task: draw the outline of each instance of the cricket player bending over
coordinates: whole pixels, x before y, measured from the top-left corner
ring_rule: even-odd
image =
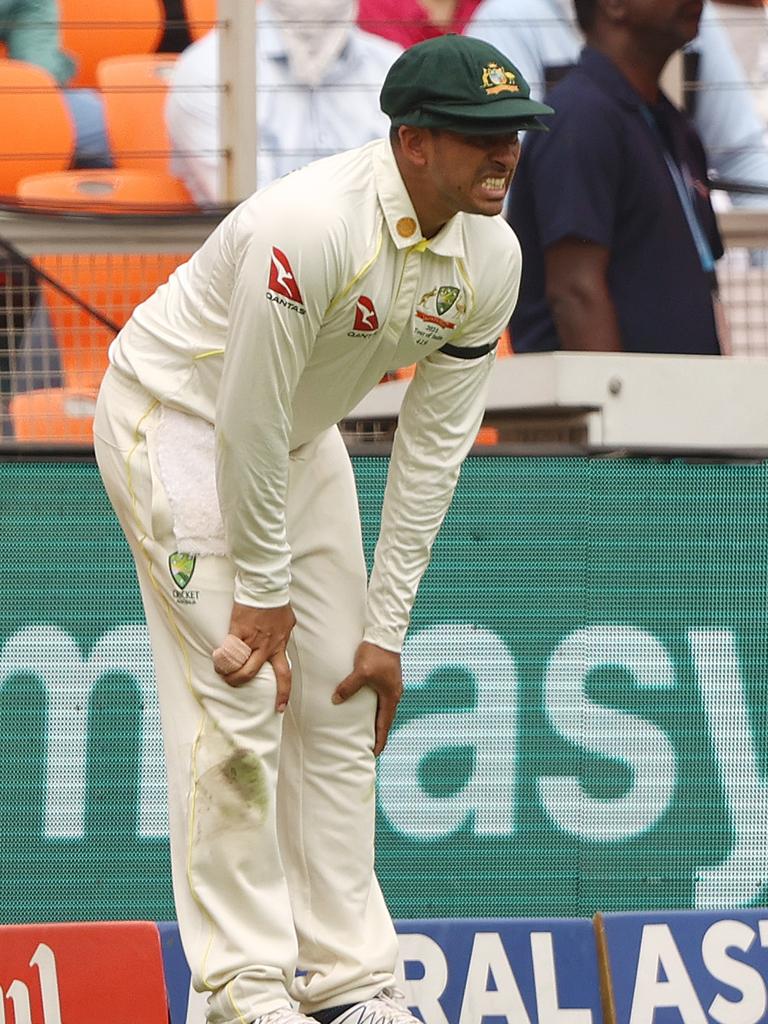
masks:
[[[496,343],[515,305],[521,268],[519,245],[500,213],[519,156],[518,130],[543,128],[537,117],[552,109],[530,99],[528,86],[506,56],[472,37],[445,36],[413,46],[399,57],[385,79],[380,103],[392,122],[391,137],[312,164],[253,194],[224,220],[194,256],[136,310],[113,344],[95,421],[95,447],[104,483],[133,551],[152,642],[167,762],[174,892],[182,939],[196,989],[208,992],[207,1020],[223,1024],[416,1024],[394,983],[397,938],[374,873],[375,756],[383,749],[402,690],[400,651],[417,587],[481,418]],[[392,455],[373,572],[367,587],[353,472],[337,425],[389,369],[418,363],[403,405]],[[223,676],[215,670],[212,655],[228,634],[246,661]]]

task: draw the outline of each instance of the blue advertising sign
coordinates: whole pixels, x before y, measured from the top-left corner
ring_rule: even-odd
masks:
[[[427,1024],[602,1024],[596,947],[591,921],[575,919],[483,919],[467,920],[435,919],[396,922],[400,945],[401,981],[410,1007]]]
[[[768,1000],[768,911],[755,909],[735,911],[627,913],[596,915],[596,927],[609,972],[615,1024],[757,1024],[766,1020]]]
[[[582,919],[474,919],[434,919],[395,922],[400,941],[399,981],[411,1009],[426,1024],[602,1024],[596,947],[591,920]],[[179,959],[178,929],[176,923],[160,923],[160,929],[172,1024],[204,1024],[204,1001],[189,991],[189,971]]]

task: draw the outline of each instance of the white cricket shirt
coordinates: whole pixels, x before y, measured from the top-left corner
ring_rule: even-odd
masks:
[[[228,546],[236,568],[235,601],[271,608],[288,602],[290,571],[285,512],[289,452],[344,418],[388,370],[419,362],[402,407],[393,449],[368,600],[366,639],[394,651],[401,647],[419,580],[427,564],[432,542],[448,508],[462,462],[481,422],[493,353],[469,360],[438,351],[441,346],[475,347],[494,342],[508,322],[517,297],[521,266],[518,240],[502,218],[457,213],[434,238],[425,241],[387,139],[309,165],[260,190],[230,213],[193,257],[136,310],[109,350],[112,363],[163,403],[215,423],[218,491]]]

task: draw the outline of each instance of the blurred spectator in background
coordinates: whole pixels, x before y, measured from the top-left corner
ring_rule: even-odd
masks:
[[[360,0],[358,22],[361,28],[396,42],[405,48],[424,40],[449,32],[461,34],[480,0]]]
[[[688,0],[575,0],[578,21],[588,40],[578,64],[546,96],[556,112],[549,133],[526,134],[509,205],[509,218],[525,254],[519,302],[510,324],[515,351],[558,349],[703,354],[721,354],[715,307],[715,259],[722,255],[722,246],[706,186],[707,158],[690,120],[661,93],[658,80],[669,57],[696,34],[702,4]]]
[[[380,138],[388,133],[389,122],[379,108],[378,94],[386,73],[402,49],[389,41],[362,31],[355,23],[357,3],[351,0],[264,0],[258,5],[257,51],[258,187],[312,160]],[[175,151],[171,170],[184,181],[199,205],[223,202],[220,183],[219,102],[220,87],[218,31],[212,30],[185,50],[178,60],[171,80],[166,111],[169,133]]]
[[[765,142],[765,128],[741,66],[711,6],[705,4],[698,37],[685,51],[693,55],[688,64],[698,65],[696,90],[692,93],[690,111],[706,150],[709,166],[720,179],[768,187],[768,149]],[[506,52],[514,53],[518,67],[531,86],[531,95],[540,99],[546,90],[577,62],[583,41],[568,0],[520,0],[513,13],[510,0],[483,0],[467,27],[466,34],[485,39]],[[766,195],[732,193],[731,200],[735,205],[765,206],[768,202]]]
[[[76,148],[73,166],[79,168],[112,167],[112,162],[107,141],[102,100],[96,90],[81,88],[66,89],[76,69],[75,61],[60,47],[59,16],[56,0],[0,0],[0,42],[4,43],[9,58],[34,64],[47,70],[61,87],[76,126]],[[34,97],[30,101],[30,116],[34,116]]]
[[[768,22],[763,0],[715,0],[712,6],[728,36],[733,49],[743,68],[745,77],[755,90],[757,86],[757,105],[765,119],[766,97],[760,94],[765,92],[764,70],[761,65],[765,57],[768,40]]]

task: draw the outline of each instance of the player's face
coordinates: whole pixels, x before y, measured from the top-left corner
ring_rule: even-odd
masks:
[[[431,133],[430,159],[429,163],[430,179],[436,203],[443,208],[447,219],[458,211],[491,216],[500,213],[517,165],[520,153],[520,143],[517,131],[487,135],[467,135],[444,131]]]

